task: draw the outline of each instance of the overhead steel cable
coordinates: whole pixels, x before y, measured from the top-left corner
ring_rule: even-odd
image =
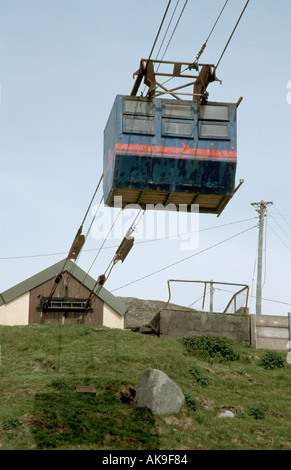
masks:
[[[53,285],[49,295],[45,302],[44,307],[49,304],[62,278],[62,275],[69,260],[72,258],[76,260],[85,242],[85,237],[86,236],[82,235],[83,226],[87,217],[94,200],[99,189],[101,183],[103,179],[103,174],[102,174],[93,195],[78,231],[72,244],[68,254],[65,260],[62,268],[56,277]]]
[[[205,50],[208,42],[214,31],[223,13],[223,12],[227,5],[229,1],[230,0],[226,0],[226,1],[223,7],[214,24],[206,40],[202,46],[198,54],[197,54],[195,62],[198,62],[201,56]]]
[[[257,228],[257,224],[239,233],[228,238],[202,250],[178,261],[164,267],[156,271],[142,277],[134,281],[132,281],[126,284],[115,289],[111,290],[111,292],[114,292],[128,286],[141,281],[152,276],[168,269],[186,261],[205,252],[210,250],[211,249],[221,245],[247,232],[248,232],[254,228]]]
[[[156,60],[157,60],[160,53],[165,40],[170,27],[174,17],[175,13],[180,2],[180,0],[177,0],[177,2],[175,6],[174,10],[170,19],[168,26],[166,30],[162,41],[158,51],[156,55]]]
[[[95,212],[94,217],[93,217],[90,225],[85,236],[85,243],[87,239],[91,230],[93,223],[94,223],[97,216],[102,203],[104,199],[104,196],[102,196],[96,211]],[[81,254],[80,252],[73,266],[70,270],[70,273],[72,276],[74,271]],[[68,283],[70,283],[71,278],[70,276]]]
[[[169,0],[168,4],[166,9],[162,20],[157,34],[151,50],[151,51],[147,60],[147,64],[150,60],[156,45],[158,39],[162,28],[168,12],[170,5],[172,0]]]
[[[230,36],[222,53],[215,67],[216,71],[218,67],[229,45],[239,24],[245,12],[250,0],[247,0],[247,1],[239,18]]]
[[[87,300],[87,307],[92,307],[94,301],[98,295],[109,276],[114,266],[119,259],[118,256],[118,250],[112,259],[103,275],[99,276],[99,277],[96,281],[94,286],[91,291]],[[125,239],[130,240],[130,237],[136,227],[135,223],[140,215],[140,213],[144,214],[145,210],[140,209],[139,211],[127,232],[127,233],[123,241],[119,247],[121,247]],[[133,245],[133,238],[130,244]],[[127,257],[128,250],[125,255]]]
[[[70,258],[71,252],[75,241],[82,236],[83,227],[87,217],[92,205],[100,186],[103,179],[103,174],[102,174],[90,202],[83,219],[81,224],[74,241],[72,246],[70,250],[64,263],[64,265],[60,274],[63,272],[67,263]],[[84,235],[83,238],[81,242],[81,247],[79,251],[80,252],[83,245],[84,245],[86,238]],[[77,254],[76,257],[78,256]]]
[[[109,230],[102,244],[99,248],[97,253],[94,259],[86,273],[86,274],[82,282],[83,285],[88,276],[95,263],[105,244],[107,240],[117,221],[119,217],[122,212],[122,209],[120,209]],[[78,290],[76,294],[77,297],[77,295],[79,291],[80,290]],[[79,288],[82,286],[80,284],[80,286]]]
[[[160,34],[164,23],[169,9],[171,4],[171,0],[169,0],[168,4],[163,17],[161,23],[159,27],[158,32],[155,39],[151,50],[147,60],[146,63],[145,70],[146,70],[150,61],[154,50],[158,40]],[[163,39],[162,44],[165,39],[166,32]],[[145,85],[143,93],[145,92],[146,87]],[[172,18],[171,17],[170,23],[171,23]],[[160,48],[158,52],[158,53],[160,52]],[[170,25],[170,24],[169,24],[168,29]],[[179,4],[179,0],[178,0],[178,2]],[[176,6],[177,8],[177,5]]]
[[[83,226],[85,221],[87,217],[94,200],[99,189],[99,188],[104,176],[104,174],[102,174],[96,188],[89,205],[83,220],[81,225]]]
[[[209,40],[213,33],[225,9],[229,0],[226,0],[226,1],[217,18],[207,38],[196,57],[195,62],[194,60],[193,66],[198,63],[198,61],[205,49]],[[182,75],[185,71],[189,70],[190,66],[187,66],[180,72],[168,79],[164,81],[161,85],[163,86],[173,79],[178,77],[180,73]],[[178,21],[179,22],[180,21],[182,14],[183,13],[187,3],[187,0]],[[178,25],[178,23],[177,22],[175,30],[176,29]],[[173,38],[171,37],[170,41]],[[173,36],[174,32],[172,35]]]
[[[161,59],[162,61],[167,51],[175,33],[177,29],[179,23],[187,5],[188,1],[189,0],[186,0],[183,7],[178,19],[175,26],[170,38],[163,54]]]

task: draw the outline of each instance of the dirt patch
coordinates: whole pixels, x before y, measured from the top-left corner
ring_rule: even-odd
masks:
[[[135,397],[136,392],[135,388],[131,385],[129,385],[121,384],[119,389],[117,392],[117,396],[120,400],[123,403],[128,404],[133,403],[133,401]]]

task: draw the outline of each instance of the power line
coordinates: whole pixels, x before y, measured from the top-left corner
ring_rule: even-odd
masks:
[[[271,229],[279,239],[284,245],[288,250],[289,251],[291,252],[291,249],[278,234],[270,224],[269,222],[269,226]]]
[[[148,243],[153,243],[155,242],[173,238],[178,238],[186,235],[190,235],[194,233],[198,233],[217,229],[227,227],[233,225],[250,221],[256,219],[256,217],[251,217],[253,218],[249,218],[216,226],[208,227],[190,232],[186,232],[174,235],[170,235],[163,237],[147,240],[136,241],[135,245],[138,245]],[[51,253],[28,255],[4,257],[0,257],[0,261],[14,260],[25,259],[31,259],[36,258],[58,256],[62,256],[67,254],[67,252],[54,252],[56,253]],[[92,252],[97,251],[101,248],[99,247],[95,248],[87,249],[82,250],[83,253],[88,252]],[[118,245],[113,245],[109,246],[104,246],[103,249],[114,249],[118,247]],[[86,237],[88,236],[89,230],[88,231]],[[92,222],[91,225],[92,228]]]
[[[192,255],[176,262],[166,266],[156,271],[142,277],[136,280],[119,287],[110,292],[114,292],[128,286],[133,284],[150,277],[161,272],[179,264],[203,253],[210,250],[211,249],[221,245],[247,232],[256,227],[258,226],[256,225],[255,225],[235,235],[215,244],[199,252],[195,253]]]
[[[262,297],[262,300],[271,302],[280,304],[287,305],[291,306],[291,303],[280,301],[272,299]],[[219,290],[230,293],[232,293],[234,292],[226,289],[217,288],[216,286],[216,290]],[[249,297],[255,298],[257,297],[251,294],[250,293]],[[241,295],[245,296],[248,294],[244,294],[242,291]]]
[[[268,214],[272,219],[272,221],[273,219],[275,223],[280,229],[289,240],[291,240],[291,238],[281,226],[272,215],[268,212]]]
[[[266,298],[262,298],[262,300],[271,302],[285,305],[291,306],[291,303],[284,302],[276,300]]]
[[[280,213],[276,206],[275,205],[273,206],[276,211],[277,211],[280,216],[291,229],[291,226],[284,216]]]

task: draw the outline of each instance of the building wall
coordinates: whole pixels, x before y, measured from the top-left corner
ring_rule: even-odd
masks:
[[[114,328],[124,329],[124,316],[118,313],[98,297],[92,297],[92,312],[85,313],[73,311],[70,312],[56,311],[43,312],[39,309],[41,297],[49,297],[54,285],[54,278],[43,283],[14,300],[6,304],[0,306],[0,325],[9,326],[52,323],[63,323],[86,324],[92,326],[98,326],[102,325]],[[53,294],[53,298],[74,298],[87,299],[91,291],[69,273],[65,273]]]
[[[93,312],[86,314],[82,316],[78,313],[74,312],[69,312],[67,313],[55,311],[41,313],[38,309],[41,297],[49,297],[50,294],[54,285],[54,279],[52,279],[31,290],[30,295],[29,318],[29,324],[52,323],[75,323],[88,324],[92,326],[97,326],[102,324],[103,308],[103,302],[100,298],[95,298],[92,308],[93,308]],[[52,297],[57,298],[67,297],[75,298],[75,297],[87,299],[91,292],[76,279],[68,273],[64,273],[61,281],[58,285]]]
[[[9,303],[0,307],[0,324],[6,326],[20,326],[27,325],[29,321],[29,306],[30,294],[29,292]]]
[[[124,316],[117,314],[108,304],[104,303],[103,308],[103,326],[119,329],[124,329]]]

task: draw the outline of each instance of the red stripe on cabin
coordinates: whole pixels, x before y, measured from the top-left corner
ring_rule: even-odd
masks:
[[[144,155],[150,155],[154,154],[158,156],[164,157],[179,158],[189,158],[208,159],[224,161],[236,161],[237,157],[237,151],[210,150],[206,149],[190,149],[188,145],[184,145],[184,148],[175,147],[153,146],[149,145],[127,144],[117,143],[115,149],[117,153],[133,154]]]

